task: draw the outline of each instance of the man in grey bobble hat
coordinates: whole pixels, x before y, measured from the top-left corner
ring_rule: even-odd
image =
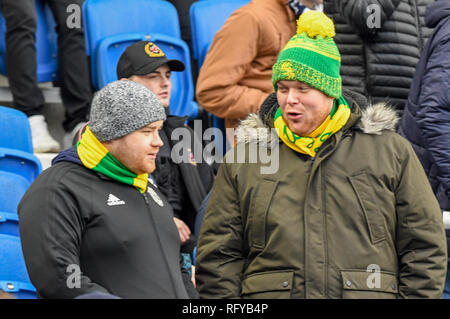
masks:
[[[149,90],[141,84],[131,81],[124,80],[110,83],[97,93],[94,98],[92,103],[90,117],[90,128],[93,134],[101,141],[109,141],[119,138],[137,130],[153,122],[166,119],[165,110],[159,99]]]
[[[145,87],[132,81],[125,80],[111,83],[99,91],[93,100],[91,111],[91,120],[77,145],[60,153],[51,167],[38,176],[22,199],[18,209],[21,215],[20,232],[24,256],[29,276],[41,298],[74,298],[96,292],[124,298],[196,298],[196,292],[186,270],[181,267],[180,238],[174,221],[172,208],[160,191],[149,179],[149,174],[154,171],[156,155],[163,144],[159,134],[166,116],[162,105],[158,98]],[[74,280],[74,271],[78,274]]]

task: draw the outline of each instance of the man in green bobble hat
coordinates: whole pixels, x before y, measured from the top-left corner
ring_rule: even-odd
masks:
[[[333,39],[334,29],[333,22],[322,13],[310,11],[299,17],[297,34],[286,44],[273,68],[273,83],[275,91],[262,105],[258,114],[251,114],[239,127],[238,140],[243,141],[235,147],[246,150],[244,164],[229,153],[220,168],[206,211],[197,248],[197,287],[202,298],[212,298],[440,298],[444,285],[447,263],[445,234],[439,207],[422,167],[409,143],[395,132],[398,119],[395,112],[384,104],[368,105],[366,99],[342,88],[339,72],[340,56]],[[255,145],[277,155],[278,171],[262,175],[261,168],[268,164],[254,156]],[[278,134],[260,134],[263,129],[275,131]]]

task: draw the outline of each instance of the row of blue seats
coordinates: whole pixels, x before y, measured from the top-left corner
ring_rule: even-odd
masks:
[[[27,116],[23,113],[14,109],[0,106],[0,225],[0,290],[10,293],[16,297],[25,299],[36,298],[36,291],[29,279],[23,256],[19,231],[19,220],[17,212],[17,207],[22,197],[35,178],[41,173],[42,169],[39,159],[34,156],[33,151],[29,124]]]

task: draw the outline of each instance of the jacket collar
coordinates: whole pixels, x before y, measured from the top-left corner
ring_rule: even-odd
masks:
[[[290,22],[294,22],[296,21],[296,17],[294,12],[293,11],[290,7],[288,3],[288,0],[278,0],[279,3],[283,6],[287,13],[289,23]]]
[[[265,4],[276,3],[280,6],[285,10],[288,17],[288,22],[295,22],[296,20],[295,14],[294,14],[293,10],[289,7],[288,2],[288,0],[252,0],[252,2],[258,2],[262,4]]]
[[[164,127],[169,127],[173,129],[175,128],[182,127],[183,127],[188,118],[188,116],[182,116],[168,115],[165,121],[164,122]]]
[[[344,95],[350,106],[352,112],[349,120],[342,130],[343,133],[353,130],[359,130],[366,134],[379,135],[385,130],[391,131],[395,131],[399,120],[399,117],[396,111],[385,103],[380,103],[373,105],[369,105],[361,108],[355,100],[345,94]],[[242,120],[236,131],[238,141],[243,142],[257,142],[268,146],[272,141],[272,134],[262,134],[257,129],[263,129],[273,128],[273,118],[270,114],[266,117],[264,122],[257,114],[251,114],[244,120]],[[279,104],[275,104],[271,107],[277,108]]]

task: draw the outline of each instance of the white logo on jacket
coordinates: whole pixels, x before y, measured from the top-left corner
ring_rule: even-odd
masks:
[[[121,200],[112,194],[109,194],[109,196],[107,200],[107,205],[110,206],[123,205],[126,203],[122,200]]]
[[[147,191],[151,196],[154,201],[160,206],[163,207],[164,205],[163,201],[161,199],[155,191],[150,187],[148,187]]]

